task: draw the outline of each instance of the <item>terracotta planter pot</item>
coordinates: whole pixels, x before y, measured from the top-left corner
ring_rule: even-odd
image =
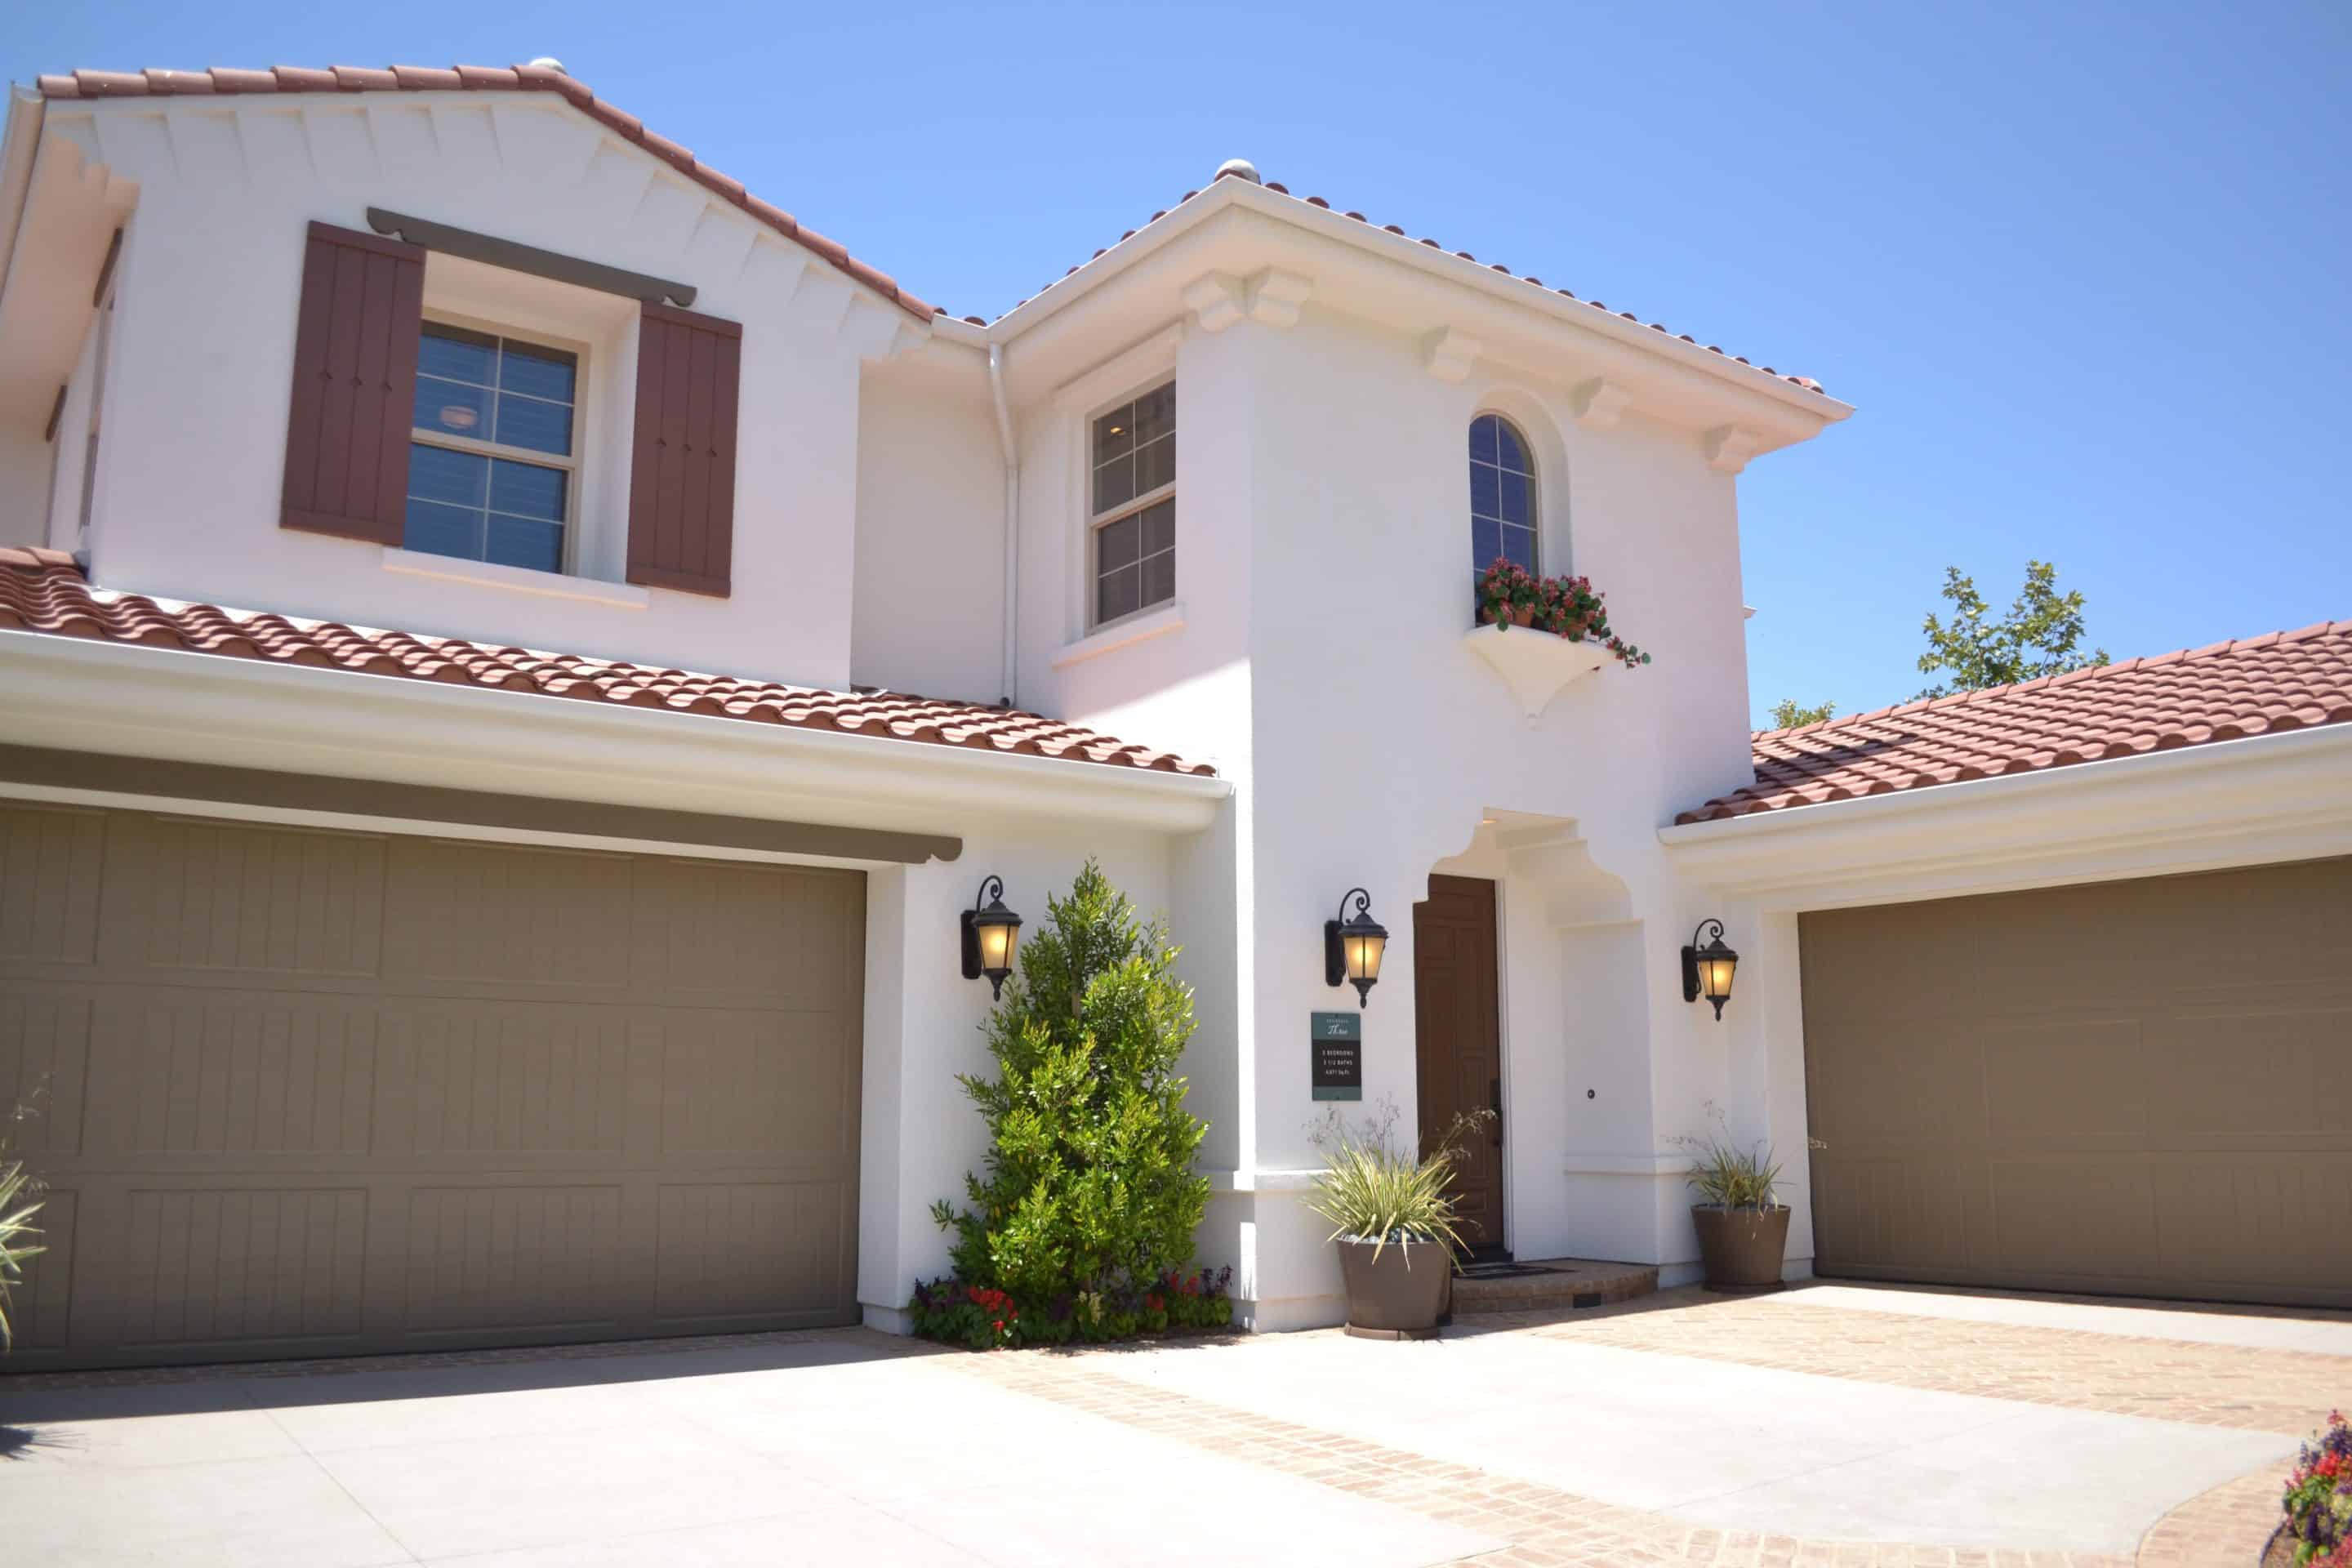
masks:
[[[1348,1304],[1347,1331],[1363,1338],[1432,1338],[1448,1300],[1453,1263],[1452,1252],[1442,1243],[1388,1244],[1377,1249],[1372,1242],[1341,1238],[1335,1243],[1339,1252]]]
[[[1694,1205],[1691,1210],[1704,1264],[1707,1289],[1730,1291],[1759,1291],[1779,1289],[1791,1211],[1784,1205],[1767,1210],[1727,1209],[1713,1205]]]
[[[1532,626],[1534,611],[1528,607],[1520,606],[1508,608],[1498,614],[1490,608],[1484,615],[1488,624],[1507,624],[1513,626],[1527,627]]]

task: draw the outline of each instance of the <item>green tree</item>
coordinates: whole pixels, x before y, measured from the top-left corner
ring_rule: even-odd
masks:
[[[1825,702],[1812,706],[1803,706],[1792,699],[1782,699],[1771,710],[1773,728],[1783,730],[1823,722],[1834,716],[1836,710],[1835,702]]]
[[[1174,948],[1159,922],[1140,923],[1133,908],[1090,859],[1064,900],[1049,899],[1049,918],[1020,949],[1020,972],[987,1028],[995,1078],[959,1077],[989,1127],[992,1142],[984,1173],[966,1177],[967,1210],[938,1202],[933,1217],[958,1233],[952,1254],[958,1277],[1035,1303],[1081,1292],[1136,1289],[1189,1261],[1210,1186],[1192,1167],[1207,1125],[1183,1109],[1189,1083],[1175,1068],[1194,1026],[1191,989],[1173,979]]]
[[[1969,576],[1948,566],[1941,595],[1954,605],[1948,624],[1930,611],[1923,624],[1929,648],[1916,662],[1921,673],[1947,672],[1949,678],[1917,693],[1922,699],[2013,683],[2109,663],[2104,648],[2078,652],[2084,632],[2083,594],[2078,590],[2061,594],[2056,587],[2054,565],[2029,560],[2024,584],[2004,616],[1990,621],[1988,605]]]

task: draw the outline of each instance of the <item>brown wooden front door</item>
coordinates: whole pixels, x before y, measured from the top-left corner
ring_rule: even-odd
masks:
[[[1424,1152],[1437,1145],[1458,1113],[1493,1110],[1497,1117],[1458,1142],[1466,1152],[1455,1168],[1463,1235],[1478,1256],[1504,1255],[1501,1096],[1496,884],[1489,880],[1433,874],[1427,900],[1414,905],[1417,1087],[1420,1136]]]

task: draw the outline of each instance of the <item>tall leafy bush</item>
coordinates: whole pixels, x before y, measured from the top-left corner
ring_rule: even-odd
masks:
[[[1191,990],[1172,976],[1176,950],[1159,921],[1141,922],[1132,906],[1090,859],[1065,898],[1049,900],[1049,917],[1020,950],[1019,971],[987,1028],[995,1076],[960,1078],[992,1136],[985,1171],[967,1176],[965,1209],[940,1201],[933,1216],[955,1230],[954,1275],[964,1287],[1000,1290],[1036,1310],[1100,1316],[1102,1300],[1139,1300],[1189,1261],[1210,1186],[1192,1167],[1207,1126],[1185,1110],[1188,1084],[1176,1067],[1194,1026]]]

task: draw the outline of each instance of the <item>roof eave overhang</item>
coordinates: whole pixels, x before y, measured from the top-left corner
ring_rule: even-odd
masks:
[[[512,795],[954,836],[992,820],[1097,822],[1172,833],[1206,827],[1234,786],[1221,778],[772,725],[737,720],[16,631],[0,631],[0,731],[16,744],[425,785],[452,785]]]
[[[2123,758],[1662,828],[1658,836],[1670,865],[1690,883],[1766,907],[1796,910],[1852,906],[2352,854],[2352,724],[2333,724]]]
[[[985,329],[958,322],[975,343],[1004,343],[1017,397],[1025,400],[1079,369],[1102,343],[1184,312],[1182,289],[1204,272],[1225,270],[1244,277],[1266,266],[1287,268],[1309,279],[1309,303],[1373,319],[1415,335],[1452,331],[1476,342],[1478,356],[1566,387],[1596,378],[1613,381],[1633,395],[1633,405],[1682,424],[1744,423],[1766,438],[1759,451],[1804,438],[1853,413],[1853,405],[1587,303],[1239,178],[1218,183],[1092,259]],[[1100,318],[1116,313],[1125,327],[1104,325]]]

